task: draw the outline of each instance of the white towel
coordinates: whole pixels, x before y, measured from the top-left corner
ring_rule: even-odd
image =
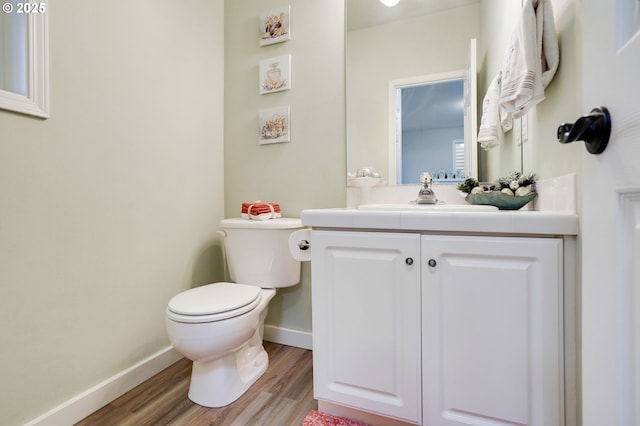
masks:
[[[544,99],[544,89],[549,83],[555,74],[559,63],[559,50],[552,8],[550,0],[539,0],[535,10],[531,0],[526,0],[521,16],[508,44],[502,71],[502,82],[500,99],[501,121],[504,129],[510,129],[512,118],[517,118],[523,115],[532,107]]]
[[[482,106],[482,115],[477,140],[485,150],[498,146],[502,142],[503,136],[502,128],[500,118],[499,104],[501,75],[499,73],[492,81],[485,95]]]
[[[555,24],[554,16],[551,1],[547,0],[539,0],[536,12],[538,48],[541,56],[541,78],[543,88],[546,88],[554,77],[559,65],[559,47]]]

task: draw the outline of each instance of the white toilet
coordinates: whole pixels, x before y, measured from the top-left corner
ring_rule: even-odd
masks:
[[[223,231],[225,251],[231,280],[235,283],[220,282],[190,289],[178,294],[169,301],[166,312],[166,324],[169,338],[175,349],[186,357],[194,361],[188,397],[194,402],[205,407],[219,407],[227,405],[239,398],[268,368],[268,356],[263,347],[263,330],[268,304],[275,294],[277,288],[296,285],[300,280],[300,262],[294,259],[289,249],[289,235],[303,227],[299,219],[281,218],[262,221],[239,219],[223,219],[219,224]]]

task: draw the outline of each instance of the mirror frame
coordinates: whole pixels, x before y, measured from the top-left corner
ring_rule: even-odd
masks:
[[[44,3],[45,13],[31,13],[25,14],[27,19],[27,95],[23,95],[0,89],[0,109],[3,109],[20,113],[45,118],[49,118],[49,63],[48,40],[48,20],[47,15],[48,7],[46,0],[40,0],[39,3]]]

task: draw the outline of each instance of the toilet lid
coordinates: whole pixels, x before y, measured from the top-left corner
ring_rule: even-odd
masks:
[[[176,314],[194,316],[199,316],[219,314],[231,311],[236,311],[241,308],[256,302],[260,295],[261,289],[260,287],[242,284],[222,282],[202,286],[187,290],[173,297],[169,302],[168,310]]]

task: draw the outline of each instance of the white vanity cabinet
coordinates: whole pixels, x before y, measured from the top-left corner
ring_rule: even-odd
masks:
[[[552,426],[564,424],[562,306],[563,285],[562,254],[562,240],[557,238],[535,238],[423,235],[422,240],[422,334],[423,424],[430,426],[485,425],[509,425]]]
[[[312,231],[313,362],[315,398],[328,402],[343,405],[416,424],[420,423],[421,410],[420,303],[420,235],[415,233],[391,233],[328,231]]]
[[[312,267],[314,390],[321,407],[324,402],[415,424],[431,426],[480,425],[564,426],[563,289],[563,242],[562,238],[475,235],[409,232],[330,230],[314,229],[311,235]]]

